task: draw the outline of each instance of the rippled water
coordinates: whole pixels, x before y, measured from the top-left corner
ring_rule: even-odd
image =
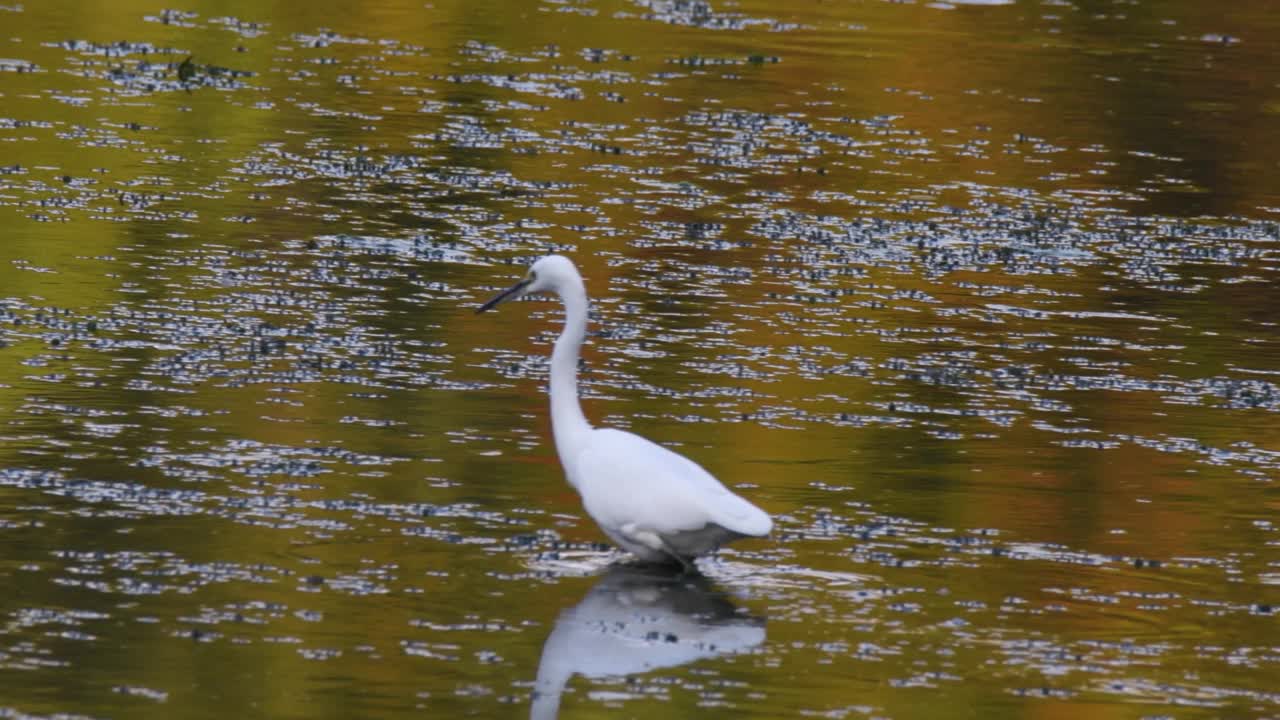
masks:
[[[175,10],[137,2],[0,4],[0,565],[0,717],[708,717],[1273,717],[1280,713],[1280,422],[1280,135],[1280,24],[1266,3],[1122,2],[801,3],[572,0],[350,4],[319,0],[295,8],[196,0]],[[583,374],[589,417],[675,446],[776,516],[775,537],[741,543],[701,562],[702,579],[621,567],[563,479],[548,434],[544,371],[559,305],[532,301],[477,318],[476,305],[548,250],[572,255],[587,277],[595,322]]]

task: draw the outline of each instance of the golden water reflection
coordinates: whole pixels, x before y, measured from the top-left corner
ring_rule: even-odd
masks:
[[[703,562],[709,585],[644,580],[659,619],[750,637],[634,675],[577,652],[559,700],[562,717],[1190,715],[1274,715],[1277,467],[1277,172],[1276,23],[1267,5],[968,3],[401,2],[254,5],[197,1],[173,11],[138,2],[5,5],[0,54],[0,548],[0,715],[111,717],[521,716],[534,708],[541,658],[568,620],[629,595],[623,569],[584,571],[572,558],[603,553],[547,442],[544,359],[559,318],[555,303],[527,302],[496,318],[471,313],[523,261],[552,250],[574,256],[596,304],[583,378],[588,416],[675,446],[776,515],[778,533]]]

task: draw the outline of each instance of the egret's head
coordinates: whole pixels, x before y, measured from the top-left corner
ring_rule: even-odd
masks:
[[[492,298],[477,309],[477,313],[490,309],[507,301],[519,298],[529,294],[550,291],[556,291],[567,283],[578,278],[577,270],[569,259],[558,255],[550,255],[539,259],[530,266],[524,277],[518,282]]]

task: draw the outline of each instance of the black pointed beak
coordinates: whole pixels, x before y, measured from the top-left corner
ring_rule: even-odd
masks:
[[[531,281],[527,278],[520,281],[503,291],[486,302],[476,310],[477,314],[483,312],[512,299],[519,297]]]

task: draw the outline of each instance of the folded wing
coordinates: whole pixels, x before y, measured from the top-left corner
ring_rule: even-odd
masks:
[[[662,535],[699,530],[712,523],[744,536],[766,536],[773,526],[768,514],[729,490],[699,465],[672,451],[632,433],[614,429],[596,429],[582,446],[568,471],[573,475],[587,511],[603,526],[616,527],[634,524]]]

